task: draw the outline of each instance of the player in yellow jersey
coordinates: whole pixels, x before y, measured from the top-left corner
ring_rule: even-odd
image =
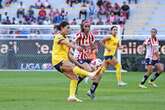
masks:
[[[60,31],[60,33],[55,35],[53,43],[52,56],[52,64],[56,69],[57,70],[65,75],[71,80],[70,83],[70,89],[69,94],[68,101],[73,102],[81,102],[81,100],[77,98],[76,98],[75,94],[77,86],[78,80],[77,75],[83,76],[87,76],[91,78],[92,79],[96,78],[99,75],[101,68],[100,68],[93,72],[89,72],[84,70],[85,69],[81,69],[82,65],[79,63],[77,61],[69,52],[70,48],[78,49],[76,50],[82,51],[82,48],[73,44],[74,43],[69,42],[69,40],[67,36],[69,32],[69,23],[67,22],[61,22],[58,28]]]
[[[103,38],[103,40],[101,42],[104,47],[105,47],[104,54],[104,58],[102,72],[103,72],[110,66],[114,66],[116,70],[116,77],[118,82],[118,86],[124,86],[128,84],[124,82],[123,82],[121,78],[121,64],[119,64],[119,63],[115,57],[115,55],[117,51],[117,49],[121,48],[120,46],[120,42],[118,37],[117,36],[117,27],[115,26],[114,25],[111,29],[112,36],[110,36]]]

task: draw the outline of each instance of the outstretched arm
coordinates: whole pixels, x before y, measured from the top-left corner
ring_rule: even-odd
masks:
[[[63,44],[69,47],[70,48],[77,49],[78,51],[82,51],[82,48],[78,46],[73,44],[73,43],[66,41],[68,40],[63,39],[58,42],[61,44]]]
[[[121,50],[122,48],[120,40],[117,46],[118,47],[116,48]]]

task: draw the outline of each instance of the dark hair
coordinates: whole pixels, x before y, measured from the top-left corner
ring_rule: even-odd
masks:
[[[157,33],[157,29],[156,28],[152,28],[151,31],[153,30],[154,31]]]
[[[116,26],[112,26],[111,28],[111,32],[114,28],[119,28]]]
[[[83,27],[85,20],[82,20],[81,25],[80,23],[81,32],[84,32],[84,28]]]
[[[87,23],[89,22],[85,19],[83,20],[82,21],[80,25],[81,31],[82,32],[84,32],[84,27],[83,26]]]
[[[69,23],[65,21],[61,22],[57,27],[58,30],[61,30],[62,26],[63,28],[68,25],[69,25]]]

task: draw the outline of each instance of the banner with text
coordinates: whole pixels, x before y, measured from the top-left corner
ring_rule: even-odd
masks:
[[[45,69],[43,70],[51,69],[51,60],[52,40],[6,40],[1,40],[0,43],[0,69],[12,69],[31,70],[38,70]],[[145,67],[144,62],[144,56],[145,50],[142,46],[143,41],[137,40],[123,40],[122,43],[123,48],[121,52],[122,52],[122,63],[123,69],[130,71],[144,71]],[[165,63],[165,41],[160,41],[160,45],[161,61],[163,63]],[[104,50],[102,46],[101,46],[98,41],[98,46],[99,52],[97,56],[102,59],[103,59],[103,54]]]

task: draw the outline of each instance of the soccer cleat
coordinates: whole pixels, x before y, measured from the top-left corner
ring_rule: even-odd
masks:
[[[153,82],[152,83],[149,79],[148,84],[156,88],[159,86]]]
[[[90,89],[87,93],[87,97],[88,96],[93,100],[95,100],[95,94],[90,92]]]
[[[118,85],[119,87],[124,86],[126,86],[128,84],[122,81],[118,81]]]
[[[139,87],[145,89],[147,88],[145,85],[139,84]]]
[[[84,80],[85,83],[88,84],[89,78],[90,77],[86,77]]]
[[[67,100],[69,101],[67,102],[81,102],[83,101],[79,99],[74,96],[70,96],[70,98],[69,96]]]

